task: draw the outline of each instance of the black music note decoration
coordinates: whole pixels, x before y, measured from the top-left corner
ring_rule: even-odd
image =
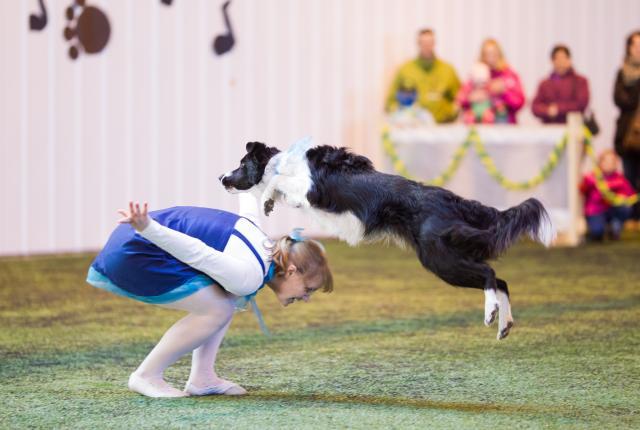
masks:
[[[40,14],[31,14],[29,17],[29,28],[35,31],[39,31],[43,30],[46,26],[48,22],[47,10],[44,4],[44,0],[39,0]]]
[[[231,2],[231,0],[227,0],[222,7],[222,11],[227,29],[227,33],[222,34],[217,36],[214,40],[213,44],[213,48],[214,52],[218,55],[222,55],[231,50],[235,44],[235,40],[232,29],[228,14],[227,9]]]

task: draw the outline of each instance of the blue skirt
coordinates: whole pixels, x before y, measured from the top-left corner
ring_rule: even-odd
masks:
[[[129,224],[122,224],[114,230],[102,251],[97,256],[89,269],[87,282],[92,285],[120,295],[144,302],[157,304],[170,303],[188,296],[205,287],[216,283],[212,278],[182,262],[141,236]],[[162,225],[196,238],[218,251],[223,251],[240,216],[229,212],[214,209],[191,207],[175,207],[149,213],[150,217]]]

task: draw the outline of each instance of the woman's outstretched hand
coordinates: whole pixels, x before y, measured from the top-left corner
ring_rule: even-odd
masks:
[[[129,206],[129,212],[122,209],[118,210],[118,213],[124,217],[117,221],[122,224],[122,223],[126,223],[130,224],[136,231],[141,232],[149,225],[150,219],[148,215],[148,205],[145,201],[141,212],[140,204],[130,201]]]

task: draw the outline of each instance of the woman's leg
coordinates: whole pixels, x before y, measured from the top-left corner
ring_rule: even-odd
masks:
[[[164,370],[184,355],[199,347],[209,339],[219,334],[221,340],[232,318],[234,307],[233,297],[225,293],[220,287],[214,285],[202,289],[189,297],[164,306],[167,307],[189,311],[189,314],[174,324],[164,335],[159,342],[131,376],[129,386],[132,390],[151,397],[178,397],[186,394],[170,386],[163,380]]]
[[[215,363],[218,351],[225,334],[230,324],[230,321],[228,324],[193,351],[191,372],[185,390],[191,394],[198,395],[216,394],[235,395],[241,395],[246,394],[246,390],[240,386],[230,381],[220,378],[215,371]]]

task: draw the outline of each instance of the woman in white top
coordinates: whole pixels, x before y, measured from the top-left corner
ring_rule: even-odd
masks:
[[[129,378],[129,389],[149,397],[176,397],[214,394],[241,395],[247,393],[241,386],[218,377],[214,369],[217,352],[231,321],[238,296],[250,298],[265,285],[269,286],[284,307],[298,300],[307,301],[315,290],[332,291],[333,282],[324,251],[319,242],[287,235],[273,244],[259,227],[257,203],[250,194],[240,194],[240,215],[214,209],[191,207],[176,207],[148,213],[146,202],[141,210],[139,204],[130,203],[128,211],[119,211],[123,217],[103,249],[91,265],[87,280],[90,284],[123,296],[190,313],[173,325]],[[193,351],[191,374],[183,392],[171,386],[163,380],[163,371],[185,354]]]

